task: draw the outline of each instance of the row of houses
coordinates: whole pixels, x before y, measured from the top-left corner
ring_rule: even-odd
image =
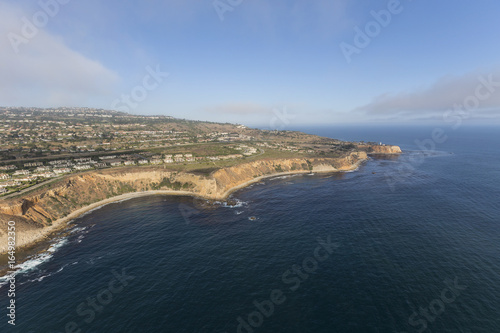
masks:
[[[11,187],[19,186],[21,183],[19,181],[15,181],[11,180],[6,182],[0,183],[0,188],[4,188]]]
[[[71,164],[71,161],[69,160],[55,160],[53,161],[49,161],[48,164],[53,166],[60,165],[66,165]]]
[[[207,159],[214,161],[221,160],[225,160],[238,158],[242,158],[243,156],[243,154],[232,154],[230,155],[212,156],[208,156]]]
[[[24,166],[26,168],[34,167],[38,167],[43,166],[43,162],[34,162],[30,163],[25,163]]]
[[[194,162],[195,160],[195,158],[191,155],[193,154],[177,154],[173,155],[165,155],[164,163],[172,163],[177,162],[175,163],[190,162]]]
[[[161,155],[154,155],[149,159],[139,155],[134,156],[130,155],[115,156],[117,155],[103,156],[99,157],[100,161],[96,161],[91,158],[82,158],[74,159],[75,164],[69,160],[56,160],[48,162],[49,166],[44,166],[42,162],[25,163],[25,167],[37,168],[32,171],[25,169],[15,171],[12,175],[16,177],[13,181],[11,175],[4,173],[0,173],[0,180],[9,180],[0,184],[0,188],[4,189],[8,187],[19,186],[21,182],[29,182],[41,178],[51,178],[76,171],[83,171],[95,168],[104,168],[109,166],[116,167],[125,165],[127,166],[151,164],[156,165],[166,163],[177,163],[201,161],[205,160],[214,161],[241,158],[249,153],[255,153],[257,149],[244,146],[245,152],[242,154],[237,154],[201,157],[193,157],[192,153],[178,154],[167,154],[164,159]],[[12,165],[11,167],[7,166],[2,167],[5,170],[14,170],[16,166]]]
[[[8,171],[12,170],[16,170],[18,168],[14,165],[8,165],[4,166],[0,166],[0,170]]]
[[[230,159],[239,158],[243,157],[243,154],[237,154],[216,156],[200,157],[195,157],[190,153],[185,154],[167,154],[163,159],[161,155],[155,155],[151,157],[151,159],[144,158],[140,158],[136,160],[129,159],[124,161],[121,159],[115,159],[109,161],[110,166],[114,167],[123,166],[123,165],[128,166],[139,165],[152,164],[154,165],[166,163],[174,163],[193,162],[207,160],[223,160]]]

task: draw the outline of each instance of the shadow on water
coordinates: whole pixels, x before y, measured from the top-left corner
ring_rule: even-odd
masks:
[[[401,155],[399,154],[368,154],[368,156],[374,160],[393,160],[395,161],[400,159]]]

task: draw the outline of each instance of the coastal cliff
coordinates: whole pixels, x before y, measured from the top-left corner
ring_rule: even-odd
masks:
[[[399,146],[387,145],[357,145],[358,149],[361,149],[365,151],[369,154],[398,154],[402,153],[401,149]]]
[[[356,169],[360,163],[368,158],[365,151],[359,150],[338,158],[291,158],[258,160],[216,170],[207,175],[194,172],[176,172],[159,167],[131,168],[120,168],[95,171],[73,175],[51,185],[47,188],[40,188],[25,196],[0,201],[0,252],[5,253],[7,221],[16,221],[17,246],[27,246],[65,226],[66,222],[91,209],[113,201],[142,195],[159,194],[188,195],[200,197],[211,200],[224,200],[232,191],[246,186],[263,178],[283,174],[346,171]]]

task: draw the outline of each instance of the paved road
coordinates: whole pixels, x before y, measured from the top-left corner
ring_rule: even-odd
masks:
[[[38,188],[49,183],[53,181],[58,180],[64,177],[65,177],[65,175],[61,175],[50,179],[48,179],[42,182],[24,189],[19,192],[16,192],[0,197],[0,201],[2,199],[6,199],[18,196]]]

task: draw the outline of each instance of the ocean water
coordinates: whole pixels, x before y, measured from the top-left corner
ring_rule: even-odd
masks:
[[[376,157],[361,166],[358,171],[349,173],[294,176],[269,179],[234,193],[235,205],[220,204],[210,205],[201,200],[162,196],[135,199],[107,205],[73,221],[70,232],[61,235],[47,246],[49,251],[31,258],[16,277],[16,328],[7,324],[7,285],[0,286],[0,332],[246,332],[500,332],[500,160],[498,127],[463,127],[458,129],[442,128],[447,140],[432,140],[433,127],[310,128],[302,130],[316,134],[349,140],[379,141],[400,145],[405,153],[399,157]]]

